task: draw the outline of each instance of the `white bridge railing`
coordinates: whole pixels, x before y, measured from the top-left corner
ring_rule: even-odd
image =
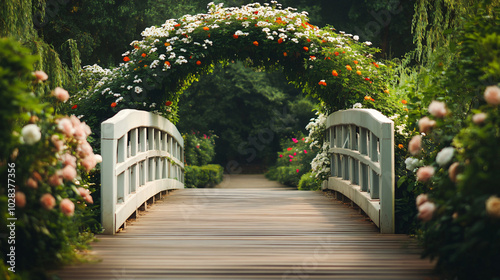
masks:
[[[392,121],[374,109],[350,109],[333,113],[327,118],[326,127],[326,138],[330,142],[331,166],[331,176],[328,181],[323,187],[339,192],[358,205],[380,229],[381,233],[394,233],[394,187],[395,183],[394,170],[394,125]]]
[[[101,124],[101,152],[103,160],[101,167],[101,199],[102,223],[105,234],[114,234],[136,210],[157,194],[167,190],[184,188],[184,144],[183,139],[175,126],[167,119],[149,112],[128,109],[121,111],[113,117],[107,120]]]

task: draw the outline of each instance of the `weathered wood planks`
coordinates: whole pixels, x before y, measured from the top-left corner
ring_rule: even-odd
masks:
[[[191,189],[179,190],[151,207],[148,212],[130,225],[122,232],[114,236],[99,236],[100,242],[95,243],[93,253],[102,262],[67,267],[56,273],[63,279],[236,279],[433,279],[432,266],[428,261],[419,259],[419,250],[413,241],[403,235],[379,235],[377,228],[355,210],[349,208],[340,202],[327,198],[319,192],[308,192],[269,187],[265,188],[213,189]]]

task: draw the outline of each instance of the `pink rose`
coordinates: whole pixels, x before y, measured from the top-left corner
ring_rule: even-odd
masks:
[[[416,197],[416,206],[418,207],[420,206],[424,203],[428,201],[428,195],[426,194],[421,194]]]
[[[414,136],[409,143],[408,149],[409,151],[412,155],[416,155],[420,153],[421,149],[421,136],[419,135],[415,136]]]
[[[473,115],[472,119],[473,123],[477,125],[481,124],[486,120],[487,116],[487,114],[485,113],[478,113],[474,115]]]
[[[91,195],[89,193],[88,195],[84,197],[84,199],[87,203],[92,204],[93,204],[93,199]]]
[[[60,159],[62,162],[64,166],[66,166],[68,165],[73,167],[76,168],[76,157],[73,156],[67,153],[65,154],[63,154]]]
[[[65,102],[69,99],[69,95],[68,91],[67,91],[60,87],[56,87],[52,93],[52,95],[56,97],[59,100],[63,102]]]
[[[71,115],[70,118],[70,120],[74,127],[77,127],[81,125],[81,121],[74,115]]]
[[[54,135],[51,136],[51,141],[56,149],[58,151],[62,151],[64,148],[64,141],[59,138],[59,136],[54,134]]]
[[[75,168],[74,167],[70,165],[66,165],[62,170],[62,177],[67,180],[70,181],[71,181],[77,176],[77,172]]]
[[[61,175],[62,175],[60,170],[59,169],[56,173],[51,176],[50,176],[48,181],[50,185],[55,187],[63,184],[63,180]]]
[[[417,217],[423,221],[426,222],[431,220],[433,216],[433,214],[436,208],[435,204],[431,202],[427,201],[418,207],[418,210],[419,212]]]
[[[74,134],[73,134],[76,139],[79,140],[84,140],[88,137],[87,136],[83,127],[81,126],[83,125],[77,125],[79,126],[75,126]]]
[[[434,175],[435,171],[433,167],[431,166],[425,166],[419,168],[416,175],[417,177],[417,181],[426,182]]]
[[[73,134],[74,130],[73,125],[69,119],[68,118],[58,119],[58,129],[62,132],[67,136],[71,137]]]
[[[26,204],[26,197],[24,193],[19,191],[18,191],[16,192],[15,193],[15,205],[20,208],[24,208]]]
[[[81,163],[82,165],[86,170],[88,172],[93,169],[96,165],[96,160],[94,155],[91,155],[84,158]]]
[[[460,164],[458,162],[454,162],[456,163],[451,164],[448,170],[449,174],[449,177],[452,182],[456,182],[457,180],[457,176],[459,172],[459,168]]]
[[[427,134],[430,130],[432,128],[436,125],[436,121],[432,120],[431,119],[427,117],[422,117],[418,122],[418,124],[420,132],[425,133]]]
[[[90,194],[90,191],[89,190],[82,187],[80,187],[77,189],[80,196],[83,197],[84,197]]]
[[[26,186],[30,187],[31,188],[36,189],[38,188],[38,184],[37,181],[30,177],[26,182]]]
[[[72,216],[74,213],[75,206],[73,202],[70,199],[66,198],[60,202],[60,208],[63,214],[67,216]]]
[[[445,103],[437,101],[432,101],[430,105],[429,106],[428,110],[430,114],[438,118],[442,118],[448,113],[446,108]]]
[[[81,158],[85,158],[91,155],[93,155],[93,150],[89,143],[85,140],[81,141],[80,141],[79,145],[77,148],[78,154],[80,157]]]
[[[34,74],[37,80],[42,81],[46,81],[48,79],[48,75],[43,71],[35,71]]]
[[[43,208],[47,210],[51,210],[55,205],[56,202],[54,197],[50,194],[47,193],[41,196],[43,197],[40,198],[40,202]]]
[[[90,127],[84,122],[83,123],[82,121],[81,126],[83,129],[87,137],[88,136],[92,133],[92,132]]]
[[[500,105],[500,88],[497,86],[488,86],[485,91],[484,93],[484,97],[487,103],[493,105]]]
[[[32,174],[32,178],[36,180],[38,182],[40,182],[42,180],[42,176],[37,172],[35,170]]]

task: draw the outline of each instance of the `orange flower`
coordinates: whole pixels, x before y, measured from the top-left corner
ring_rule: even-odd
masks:
[[[209,27],[203,27],[203,30],[208,31],[209,29]]]
[[[346,69],[350,71],[352,70],[351,66],[350,65],[346,65]]]
[[[332,73],[333,76],[337,77],[339,75],[337,71],[335,70],[333,70]]]
[[[367,77],[366,76],[365,80],[368,81],[371,79]],[[371,84],[371,81],[370,82]]]
[[[356,60],[354,60],[354,64],[358,64],[358,61]]]
[[[182,24],[178,24],[174,25],[174,27],[180,27],[181,25]]]
[[[171,106],[172,105],[172,101],[166,101],[165,104],[167,106]]]
[[[309,39],[307,39],[307,42],[311,42],[311,40]]]
[[[283,42],[283,38],[279,38],[278,41],[279,45],[280,44]]]
[[[366,96],[363,98],[367,101],[371,100],[371,97],[370,96]]]
[[[292,149],[290,146],[288,149],[287,147],[287,151],[291,151]]]
[[[321,80],[318,84],[320,85],[327,86],[327,83],[323,80]]]
[[[196,65],[201,65],[202,64],[201,61],[197,60],[199,61],[196,61]]]
[[[252,43],[256,46],[258,46],[260,44],[256,41],[255,41]]]
[[[282,54],[286,57],[288,55],[287,52],[285,52]]]
[[[341,54],[338,52],[333,53],[336,55],[334,56],[339,56]]]
[[[402,104],[406,105],[407,103],[407,101],[403,99],[401,102],[402,102]]]
[[[357,76],[358,75],[362,75],[361,71],[357,70],[359,71],[356,71]]]
[[[77,108],[79,106],[76,104],[72,106],[71,109],[73,109],[73,110]]]
[[[148,65],[144,65],[145,68],[149,66]]]
[[[309,51],[309,48],[308,47],[303,47],[304,51],[307,51],[305,52]]]
[[[127,56],[126,55],[123,59],[123,61],[127,62],[130,61],[130,58]]]
[[[322,43],[326,43],[327,41],[326,40],[322,40]]]
[[[316,56],[310,56],[311,61],[312,60],[315,60],[316,58]]]
[[[390,93],[389,89],[385,89],[384,92],[385,93],[389,94]]]
[[[141,53],[143,54],[140,56],[145,57],[147,56],[146,53]]]
[[[377,68],[379,68],[379,65],[377,63],[373,62],[373,65]]]
[[[233,38],[236,39],[238,39],[239,36],[235,34],[233,34]]]
[[[170,66],[171,65],[169,61],[165,61],[165,65]]]
[[[404,145],[403,144],[400,144],[399,143],[398,148],[403,149],[404,147]]]
[[[110,107],[111,106],[113,108],[117,106],[117,104],[118,103],[115,102],[111,103]]]
[[[134,45],[135,50],[136,49],[139,49],[140,47],[136,45]]]
[[[163,44],[167,47],[170,46],[170,43],[167,42]]]

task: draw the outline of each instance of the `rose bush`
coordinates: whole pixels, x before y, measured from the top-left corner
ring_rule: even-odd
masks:
[[[16,258],[15,275],[2,266],[2,275],[6,278],[35,279],[42,278],[47,268],[74,260],[76,256],[75,252],[77,248],[85,248],[93,236],[86,231],[85,219],[92,214],[86,205],[93,200],[86,182],[87,172],[93,169],[98,161],[86,139],[91,132],[89,127],[74,116],[56,115],[54,107],[66,101],[68,93],[62,87],[46,94],[39,93],[35,88],[39,83],[44,83],[51,78],[41,71],[32,72],[32,63],[35,59],[19,43],[6,39],[0,39],[0,82],[1,86],[0,93],[3,103],[14,105],[7,110],[11,115],[2,114],[2,133],[7,141],[1,143],[0,172],[4,178],[10,178],[8,184],[2,184],[0,189],[1,213],[2,225],[7,224],[8,218],[16,218],[15,240]],[[0,246],[2,257],[8,254],[13,243],[7,243],[7,239],[1,239]],[[2,234],[6,234],[7,226],[0,228]],[[85,196],[82,196],[78,188],[85,190]],[[52,103],[41,103],[41,99],[48,100]],[[8,205],[15,204],[15,209]]]

